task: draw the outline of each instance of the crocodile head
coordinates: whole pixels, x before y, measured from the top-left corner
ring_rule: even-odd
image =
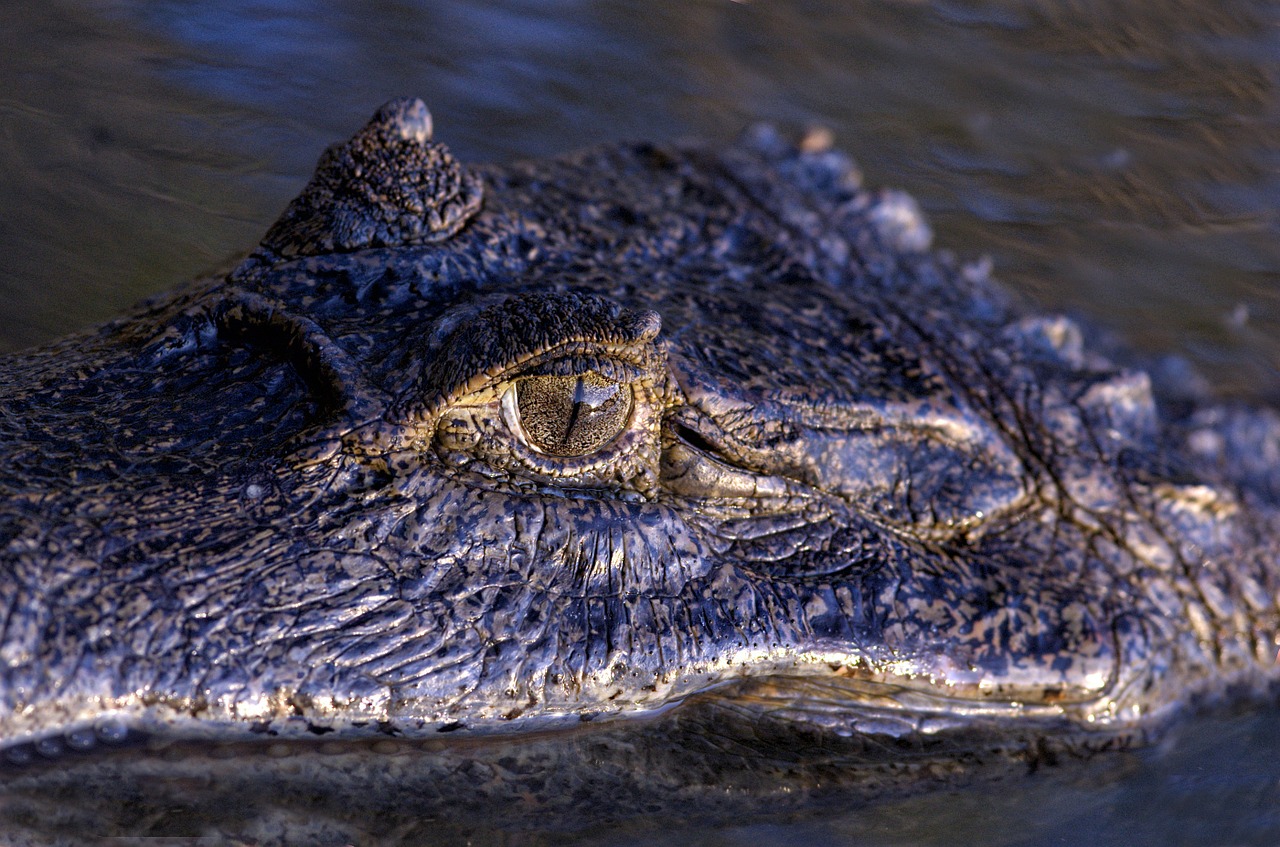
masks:
[[[0,449],[0,737],[18,760],[32,749],[130,732],[189,737],[521,732],[653,714],[708,697],[752,718],[851,738],[1132,732],[1196,694],[1265,680],[1275,657],[1277,577],[1265,482],[1229,468],[1245,442],[1274,450],[1280,429],[1263,415],[1231,437],[1189,413],[1163,420],[1147,377],[1085,350],[1071,321],[1027,315],[985,273],[929,251],[929,231],[905,194],[865,190],[848,159],[810,138],[796,147],[761,129],[733,148],[614,146],[540,163],[464,169],[435,141],[422,103],[394,101],[352,140],[327,151],[310,185],[238,269],[149,304],[98,331],[5,362]]]

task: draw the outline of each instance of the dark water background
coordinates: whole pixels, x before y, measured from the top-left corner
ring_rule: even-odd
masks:
[[[942,245],[968,257],[991,255],[998,277],[1047,309],[1082,315],[1145,350],[1178,353],[1229,394],[1280,400],[1280,6],[1244,0],[1003,0],[999,2],[613,2],[355,2],[286,0],[15,2],[0,3],[0,351],[36,344],[108,317],[138,299],[196,275],[250,247],[305,181],[321,149],[355,130],[380,103],[395,95],[418,94],[432,107],[438,136],[465,162],[539,156],[612,139],[730,138],[753,121],[828,125],[874,184],[904,187],[922,201]],[[645,835],[635,843],[804,844],[826,839],[846,844],[1280,844],[1280,714],[1272,712],[1188,723],[1167,748],[1117,756],[1080,770],[1027,776],[978,791],[939,794],[818,819]]]

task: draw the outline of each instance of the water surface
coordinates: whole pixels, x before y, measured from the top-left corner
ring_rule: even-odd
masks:
[[[50,0],[0,6],[0,351],[36,344],[106,318],[131,303],[228,260],[250,247],[305,181],[321,149],[357,129],[377,105],[395,95],[418,94],[433,108],[438,136],[469,162],[541,156],[613,139],[729,138],[754,121],[829,126],[874,184],[904,187],[922,201],[943,246],[967,257],[991,255],[999,278],[1046,309],[1074,313],[1149,353],[1170,352],[1185,358],[1229,395],[1280,400],[1280,13],[1272,3],[1241,0],[1135,0],[732,3],[442,2],[243,0],[219,3]],[[670,834],[667,843],[768,844],[811,843],[1169,844],[1280,843],[1280,769],[1274,712],[1193,722],[1168,749],[1120,756],[1079,771],[1018,777],[994,790],[949,792],[835,817]],[[629,843],[622,832],[589,837]]]

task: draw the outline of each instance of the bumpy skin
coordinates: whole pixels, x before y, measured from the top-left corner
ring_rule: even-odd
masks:
[[[1138,736],[1199,695],[1265,690],[1277,671],[1277,416],[1154,396],[1149,377],[1086,351],[1072,322],[1026,314],[977,267],[928,252],[929,232],[905,194],[867,191],[845,156],[812,143],[794,147],[762,129],[730,149],[640,145],[600,148],[546,162],[464,169],[435,141],[422,103],[395,101],[350,142],[327,151],[315,179],[243,264],[93,332],[0,363],[0,738],[12,767],[64,753],[56,769],[119,737],[237,742],[255,737],[431,737],[434,744],[590,723],[606,738],[655,737],[624,717],[652,715],[692,697],[679,756],[686,766],[716,726],[752,726],[873,747],[890,738],[959,751],[1069,737],[1097,741]],[[537,385],[571,386],[583,374],[631,410],[580,456],[539,449],[529,433],[576,427],[554,400],[525,402]],[[712,749],[751,749],[726,728]],[[786,749],[758,731],[760,757]]]

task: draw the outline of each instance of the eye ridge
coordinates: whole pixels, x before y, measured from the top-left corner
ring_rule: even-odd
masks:
[[[611,443],[625,430],[633,405],[633,394],[628,384],[609,379],[593,371],[571,375],[539,375],[519,378],[513,386],[514,396],[513,411],[519,423],[517,431],[531,448],[548,455],[567,458],[585,456]]]

